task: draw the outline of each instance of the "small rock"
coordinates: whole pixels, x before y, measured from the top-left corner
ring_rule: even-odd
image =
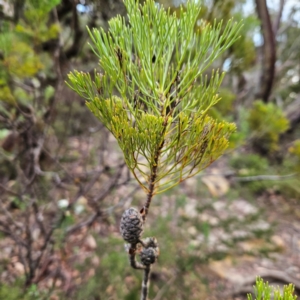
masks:
[[[201,241],[197,239],[193,240],[192,239],[189,243],[189,245],[195,248],[199,247],[201,245]]]
[[[63,282],[61,281],[63,280],[57,279],[56,278],[55,285],[57,287],[61,287]]]
[[[236,230],[232,232],[231,235],[233,239],[243,239],[251,237],[251,233],[244,230]]]
[[[188,192],[189,194],[190,195],[195,194],[197,193],[198,183],[198,178],[196,177],[192,177],[187,180],[183,182],[182,187],[184,189],[185,193]]]
[[[245,241],[241,242],[238,244],[241,249],[246,252],[251,253],[259,251],[259,249],[260,249],[266,246],[265,240],[261,239],[252,239],[254,240]]]
[[[94,267],[96,267],[100,264],[100,260],[98,256],[96,256],[96,255],[92,257],[91,262]]]
[[[281,250],[285,250],[286,248],[286,244],[284,240],[279,236],[277,235],[273,235],[271,238],[272,243],[273,243]]]
[[[61,199],[59,200],[58,200],[57,204],[59,208],[64,209],[68,207],[69,205],[69,200],[67,199]]]
[[[184,213],[187,217],[192,218],[193,218],[197,217],[198,213],[197,208],[198,201],[194,199],[189,198],[187,203],[184,208]]]
[[[263,220],[259,220],[254,223],[250,224],[248,227],[249,230],[254,231],[266,231],[270,229],[270,224]]]
[[[40,236],[41,231],[39,227],[37,227],[33,229],[32,232],[32,237],[33,241],[37,241]]]
[[[198,232],[195,226],[192,226],[188,228],[187,231],[191,236],[195,236],[197,233]]]
[[[11,246],[7,246],[3,248],[2,248],[0,252],[0,261],[3,260],[9,259],[11,256],[11,252],[12,254],[13,248]]]
[[[248,201],[241,199],[240,200],[236,200],[231,203],[228,209],[233,212],[235,212],[236,215],[239,219],[243,217],[248,215],[252,215],[257,214],[258,210],[255,206],[251,205]]]
[[[14,264],[14,268],[19,275],[24,275],[25,271],[25,268],[23,264],[19,262],[15,262]]]
[[[95,250],[97,248],[97,244],[95,239],[92,235],[88,235],[85,240],[85,245],[88,249],[89,250]]]
[[[228,246],[227,246],[223,244],[218,244],[220,245],[217,245],[215,249],[214,250],[214,251],[221,252],[228,252],[229,250]]]
[[[215,169],[212,170],[212,175],[206,175],[202,177],[202,182],[206,185],[212,196],[216,197],[220,197],[224,195],[228,192],[229,188],[229,182],[224,176],[220,175],[220,171]]]
[[[94,271],[96,270],[92,268],[88,270],[87,275],[86,273],[87,278],[94,277],[96,272]]]

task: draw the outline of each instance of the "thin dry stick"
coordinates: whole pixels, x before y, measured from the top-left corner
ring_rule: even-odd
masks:
[[[9,189],[5,186],[1,184],[0,185],[0,189],[7,193],[8,193],[14,196],[19,196],[19,194]]]
[[[246,182],[251,181],[257,181],[266,180],[272,181],[272,180],[276,181],[285,179],[296,176],[298,174],[296,173],[291,173],[293,174],[281,175],[260,175],[254,176],[236,177],[232,177],[233,180]]]
[[[157,294],[153,300],[161,300],[165,292],[170,285],[174,282],[176,278],[176,274],[174,274],[164,286],[159,290]]]

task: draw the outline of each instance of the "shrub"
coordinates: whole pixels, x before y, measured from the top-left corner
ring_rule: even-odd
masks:
[[[255,101],[249,115],[248,119],[250,128],[252,131],[253,146],[264,153],[271,153],[279,149],[278,143],[280,134],[284,133],[289,127],[289,121],[284,115],[283,111],[274,104],[272,103],[265,103],[261,101]]]

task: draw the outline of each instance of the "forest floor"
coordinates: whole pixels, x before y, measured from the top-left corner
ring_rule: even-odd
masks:
[[[218,282],[219,278],[225,281],[224,287],[226,287],[221,295],[217,293],[219,299],[223,299],[224,295],[227,295],[227,299],[241,300],[246,299],[246,294],[252,292],[256,277],[259,276],[274,286],[278,286],[282,289],[283,285],[294,284],[296,294],[300,297],[300,224],[299,220],[300,212],[300,207],[299,202],[287,200],[279,195],[266,194],[257,199],[257,205],[263,209],[264,220],[273,225],[272,234],[265,239],[253,239],[246,242],[247,250],[254,250],[259,247],[264,248],[264,243],[266,247],[264,251],[250,256],[244,254],[239,256],[229,257],[219,261],[215,261],[210,264],[210,268],[220,277],[215,278]],[[275,246],[274,249],[267,249],[269,241]]]
[[[286,198],[270,189],[258,196],[247,196],[243,190],[238,190],[227,165],[225,156],[198,176],[190,179],[163,195],[157,197],[153,200],[145,231],[158,238],[161,250],[161,257],[153,271],[153,300],[169,299],[175,295],[179,299],[200,299],[215,300],[213,299],[240,300],[247,299],[246,295],[252,291],[257,275],[267,280],[270,284],[280,286],[293,283],[300,297],[300,201]],[[107,285],[103,299],[121,299],[114,289],[119,284],[121,289],[125,282],[134,286],[139,285],[140,274],[136,275],[127,264],[126,255],[118,228],[119,220],[123,210],[132,205],[142,206],[145,196],[132,179],[128,184],[120,186],[101,203],[103,217],[88,230],[84,227],[69,237],[63,249],[63,257],[58,250],[45,264],[48,270],[38,286],[42,289],[54,286],[59,290],[75,290],[77,286],[96,276],[98,268],[98,278],[103,279],[103,285]],[[78,172],[78,179],[83,171],[79,160],[88,157],[96,140],[83,138],[82,140],[71,138],[66,151],[70,156],[75,155],[79,159],[71,160],[64,165],[75,178]],[[9,282],[12,275],[16,278],[24,273],[24,267],[18,259],[17,249],[13,249],[13,243],[5,238],[0,241],[1,261],[9,262],[7,268],[1,274],[2,279]],[[85,217],[93,212],[92,207],[88,207],[90,200],[98,194],[109,181],[109,176],[105,175],[103,179],[96,183],[88,194],[81,197],[79,202],[86,207]],[[105,160],[107,165],[119,165],[122,157],[115,142],[110,138],[106,149]],[[110,262],[117,272],[124,272],[125,279],[120,277],[120,282],[110,284],[109,277],[104,274]],[[57,199],[63,198],[67,192],[53,191]],[[87,265],[81,272],[73,266],[77,264]],[[121,275],[108,270],[113,278]],[[75,213],[74,218],[87,218]],[[37,232],[36,238],[37,244],[41,238]],[[87,259],[92,263],[91,267],[86,263]],[[191,268],[187,268],[187,262],[191,262]],[[176,256],[176,261],[171,259],[171,255]],[[86,299],[79,295],[76,299]],[[116,259],[120,261],[119,270]],[[126,171],[121,177],[128,176]],[[59,273],[53,272],[59,268]]]
[[[236,191],[236,185],[229,175],[231,171],[227,166],[226,157],[221,159],[195,178],[188,179],[172,196],[162,196],[160,203],[168,203],[169,210],[173,211],[169,201],[178,202],[178,195],[185,195],[184,205],[177,205],[177,215],[173,213],[171,229],[174,232],[181,231],[185,237],[189,255],[202,259],[203,263],[196,263],[195,272],[199,274],[202,281],[207,282],[208,294],[200,299],[208,299],[247,300],[247,294],[253,292],[256,278],[260,277],[282,290],[283,286],[293,282],[296,294],[300,297],[300,204],[298,199],[288,199],[270,188],[259,195],[245,195],[243,190]],[[162,208],[153,214],[163,214],[166,208]],[[178,219],[182,218],[186,221],[182,224]]]

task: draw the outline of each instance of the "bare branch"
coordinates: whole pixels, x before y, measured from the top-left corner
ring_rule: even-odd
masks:
[[[277,16],[273,25],[273,30],[274,36],[276,36],[279,29],[281,20],[284,7],[285,1],[286,0],[280,0],[279,10]]]
[[[267,102],[271,93],[275,75],[276,50],[275,39],[270,17],[266,2],[266,0],[256,0],[256,8],[258,16],[261,22],[261,27],[264,40],[263,49],[263,57],[262,66],[263,64],[260,83],[260,90],[258,96],[260,98]]]
[[[290,178],[295,176],[299,174],[297,173],[291,173],[293,174],[281,175],[283,176],[277,175],[260,175],[254,176],[236,177],[232,177],[233,180],[242,182],[257,181],[267,180],[268,181],[277,181]]]

